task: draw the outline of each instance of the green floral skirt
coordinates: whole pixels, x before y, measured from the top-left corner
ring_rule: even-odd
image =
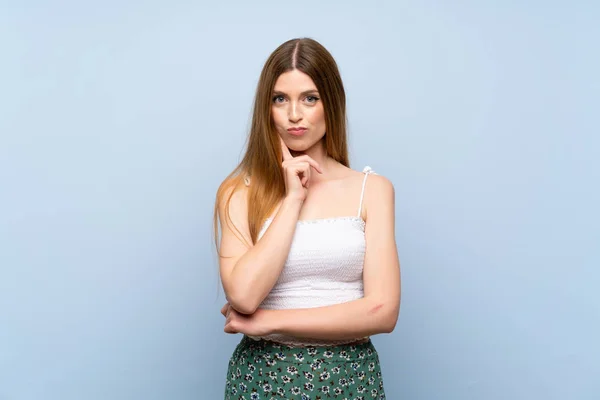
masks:
[[[256,341],[245,335],[230,357],[226,381],[225,400],[299,399],[303,400],[322,399],[346,399],[350,400],[365,399],[385,399],[383,383],[378,354],[371,341],[353,345],[342,345],[322,347],[292,347],[264,340]]]

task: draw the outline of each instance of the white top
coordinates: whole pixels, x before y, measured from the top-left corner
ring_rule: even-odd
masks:
[[[357,215],[353,216],[306,220],[298,220],[288,256],[278,280],[268,295],[259,306],[263,309],[280,309],[311,308],[342,303],[363,298],[363,282],[362,277],[365,253],[365,238],[364,233],[365,223],[361,216],[364,193],[368,175],[373,172],[369,166],[363,169],[364,177]],[[354,342],[363,338],[332,341],[305,339],[273,334],[261,338],[295,346],[303,346],[310,345],[319,346],[340,344]],[[273,220],[268,218],[257,236],[260,238]]]

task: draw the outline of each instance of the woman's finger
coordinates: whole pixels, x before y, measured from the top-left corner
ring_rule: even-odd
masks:
[[[230,324],[226,324],[224,328],[224,332],[234,334],[232,333],[237,333]]]
[[[227,314],[227,312],[229,308],[229,303],[227,303],[222,307],[221,312],[221,314],[224,316],[228,315]]]
[[[307,163],[313,167],[317,172],[322,173],[323,173],[322,169],[320,165],[320,164],[310,157],[306,155],[304,155],[296,157],[291,156],[291,154],[288,148],[287,153],[290,154],[290,158],[284,158],[284,164],[292,165],[296,163],[297,162],[303,162]],[[281,145],[285,147],[286,150],[287,148],[288,147],[283,144]]]
[[[279,137],[282,151],[282,155],[283,161],[294,159],[290,152],[289,149],[281,137]]]
[[[238,333],[239,331],[238,327],[238,323],[232,316],[233,313],[229,313],[224,327],[224,331],[228,333]]]
[[[310,180],[311,172],[311,165],[307,164],[303,172],[303,183],[302,181],[303,186],[307,187]]]
[[[294,161],[302,161],[307,163],[311,165],[317,172],[322,173],[324,173],[323,172],[319,163],[318,163],[308,155],[303,155],[294,158]]]

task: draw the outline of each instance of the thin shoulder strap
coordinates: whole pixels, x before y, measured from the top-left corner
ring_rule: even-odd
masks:
[[[363,181],[358,211],[357,217],[361,217],[362,208],[364,195],[367,179],[368,175],[375,172],[368,166],[367,166],[363,169],[363,173],[365,174]]]

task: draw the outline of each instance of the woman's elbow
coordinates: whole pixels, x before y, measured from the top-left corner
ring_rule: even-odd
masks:
[[[398,318],[398,314],[396,312],[395,316],[391,315],[385,320],[382,329],[383,327],[383,333],[388,333],[388,334],[393,332],[396,326]]]
[[[258,300],[251,297],[246,294],[238,292],[233,292],[226,295],[229,305],[238,312],[242,314],[253,314],[258,308],[260,304]]]
[[[399,312],[399,303],[392,301],[383,301],[377,305],[374,309],[381,312],[379,320],[379,326],[381,333],[392,333],[396,326],[398,320]]]

